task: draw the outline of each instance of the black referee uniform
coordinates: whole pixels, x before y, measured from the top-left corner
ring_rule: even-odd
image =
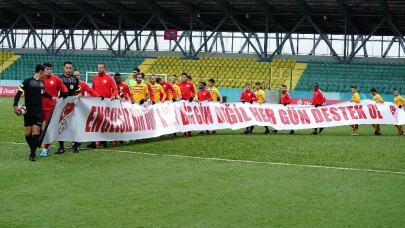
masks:
[[[24,127],[30,127],[34,125],[41,126],[42,124],[43,113],[42,104],[42,97],[52,98],[53,97],[45,92],[45,85],[42,80],[38,80],[33,77],[25,79],[19,87],[14,99],[13,107],[17,106],[21,96],[24,92],[25,96],[25,104],[27,111],[24,117]],[[26,137],[27,142],[30,148],[30,158],[35,158],[36,154],[35,155],[36,149],[39,145],[39,135],[31,135]]]
[[[75,96],[80,93],[80,85],[79,78],[78,80],[75,76],[69,75],[71,76],[67,76],[64,74],[59,77],[68,90],[68,96]],[[65,152],[64,146],[64,142],[63,141],[59,141],[59,148],[57,152],[54,154],[61,154]],[[73,145],[73,152],[79,152],[78,148],[78,144],[74,142]]]

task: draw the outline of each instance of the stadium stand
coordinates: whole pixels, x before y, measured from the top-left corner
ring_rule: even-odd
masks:
[[[275,59],[271,62],[259,62],[255,59],[249,58],[234,58],[202,57],[197,60],[184,60],[177,56],[162,56],[151,62],[151,66],[143,68],[146,73],[164,73],[170,75],[179,75],[183,72],[186,72],[193,77],[193,83],[197,83],[201,81],[205,81],[211,78],[216,79],[218,87],[243,88],[246,83],[253,83],[260,81],[264,88],[275,90],[279,88],[281,84],[290,84],[292,72],[296,64],[296,60],[286,59]],[[295,82],[299,80],[296,78]]]
[[[382,94],[389,94],[396,88],[400,90],[405,89],[404,64],[376,62],[355,62],[346,65],[328,61],[311,60],[306,64],[297,62],[291,59],[275,59],[271,62],[259,62],[255,59],[249,58],[202,57],[197,60],[182,59],[178,56],[160,56],[156,58],[146,58],[146,56],[125,56],[120,58],[104,54],[62,54],[55,56],[51,56],[44,53],[26,53],[18,56],[11,52],[2,52],[0,56],[0,79],[21,80],[31,75],[33,67],[39,62],[51,62],[54,66],[53,72],[57,75],[62,74],[62,65],[65,60],[73,61],[75,69],[79,69],[82,73],[90,71],[97,71],[97,62],[102,61],[106,62],[109,72],[132,72],[133,68],[138,66],[144,72],[148,74],[154,73],[172,75],[179,75],[184,71],[193,77],[193,83],[197,84],[201,81],[206,81],[210,78],[215,78],[218,87],[243,88],[246,83],[253,83],[260,81],[265,89],[278,90],[281,84],[286,84],[294,91],[311,91],[313,82],[317,82],[325,92],[348,92],[351,85],[357,85],[360,92],[367,93],[371,88],[375,88]]]
[[[22,55],[20,59],[14,62],[2,72],[2,79],[17,80],[21,80],[27,77],[31,76],[33,67],[39,63],[49,62],[53,64],[53,72],[56,76],[62,74],[62,66],[64,61],[69,60],[74,63],[74,69],[79,69],[83,74],[87,71],[97,72],[97,63],[102,60],[106,63],[108,71],[113,72],[132,72],[133,68],[141,64],[144,60],[145,56],[128,56],[117,58],[111,55],[97,54],[62,54],[55,56],[51,56],[47,54],[39,53],[27,53]]]
[[[307,91],[312,90],[312,84],[316,82],[319,83],[324,92],[349,92],[351,85],[357,85],[359,92],[368,93],[371,88],[376,88],[379,93],[386,94],[391,93],[395,88],[402,90],[405,84],[405,79],[404,75],[405,69],[405,64],[381,63],[355,62],[346,65],[323,61],[325,62],[314,61],[309,62],[296,87],[295,90],[302,91]]]
[[[0,73],[7,68],[14,62],[20,58],[20,56],[16,55],[15,56],[13,52],[0,52]]]

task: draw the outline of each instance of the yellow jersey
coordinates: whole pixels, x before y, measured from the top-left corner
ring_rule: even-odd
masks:
[[[163,88],[160,84],[156,83],[154,84],[150,84],[152,89],[152,91],[154,98],[154,102],[156,103],[162,101],[160,100],[164,100],[166,95]]]
[[[148,86],[146,84],[142,83],[138,84],[137,82],[133,83],[132,83],[131,87],[131,91],[133,95],[133,98],[135,102],[139,102],[143,99],[146,100],[146,96],[149,92],[148,91]]]
[[[353,102],[360,103],[361,100],[360,99],[359,93],[357,92],[353,93],[353,95],[351,101]]]
[[[373,97],[373,101],[380,103],[384,103],[384,101],[380,95],[376,93]]]
[[[217,101],[218,99],[219,94],[220,94],[218,89],[217,88],[213,86],[214,87],[209,87],[207,90],[211,93],[212,99],[212,101]]]
[[[176,84],[172,84],[172,85],[176,92],[176,93],[178,97],[181,93],[180,87]],[[173,93],[169,93],[168,96],[169,96],[169,100],[172,100],[173,98]],[[175,99],[177,100],[177,96]]]
[[[399,106],[405,103],[403,102],[405,101],[404,98],[403,98],[399,95],[398,95],[394,97],[394,103]]]
[[[261,89],[260,89],[255,92],[255,93],[258,99],[257,99],[256,103],[259,103],[260,104],[264,102],[265,100],[265,94],[263,90]]]

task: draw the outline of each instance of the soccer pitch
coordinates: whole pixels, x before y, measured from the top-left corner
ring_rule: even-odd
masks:
[[[23,136],[23,118],[15,116],[12,110],[12,98],[0,98],[0,126],[1,132],[0,173],[0,227],[185,227],[272,227],[276,226],[317,227],[405,227],[405,136],[396,136],[396,127],[382,125],[382,136],[374,136],[372,126],[360,125],[360,135],[352,137],[350,126],[326,129],[319,135],[310,135],[311,130],[296,131],[296,135],[287,135],[288,131],[265,135],[263,127],[256,127],[252,135],[245,135],[239,131],[223,130],[214,135],[198,135],[194,131],[192,137],[184,137],[141,140],[135,144],[115,146],[102,150],[83,150],[75,155],[69,150],[63,155],[54,155],[55,146],[51,147],[52,153],[49,157],[39,159],[35,162],[28,161],[28,149]]]

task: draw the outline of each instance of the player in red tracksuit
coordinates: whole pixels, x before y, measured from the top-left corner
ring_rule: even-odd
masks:
[[[240,97],[239,100],[240,101],[243,103],[248,102],[252,104],[253,104],[253,102],[258,100],[258,99],[255,93],[251,90],[251,86],[250,84],[246,84],[245,87],[245,91],[242,92]],[[251,127],[247,127],[244,132],[245,134],[252,133],[254,126],[249,126]]]
[[[203,101],[210,101],[214,100],[212,98],[211,92],[206,89],[206,83],[204,82],[200,82],[199,87],[200,90],[198,91],[196,99],[200,102]],[[209,131],[207,130],[205,131],[200,131],[199,134],[209,134]]]
[[[316,107],[322,106],[325,103],[326,99],[323,93],[319,88],[319,86],[316,82],[314,85],[314,89],[312,103],[310,103]],[[318,135],[318,129],[316,128],[315,128],[312,134],[316,135],[317,133]],[[323,128],[319,128],[319,134],[320,133],[325,129]]]
[[[290,104],[292,100],[290,95],[287,91],[287,87],[286,85],[282,85],[282,98],[281,96],[280,104],[281,104],[285,106],[289,105]],[[292,130],[288,133],[290,134],[294,134],[295,133],[294,130]],[[279,131],[275,130],[272,130],[273,133],[277,133]]]
[[[98,74],[93,77],[92,84],[92,89],[96,91],[100,96],[103,101],[104,99],[105,98],[111,98],[111,100],[118,98],[118,89],[116,84],[114,80],[111,75],[109,75],[106,71],[106,64],[103,62],[99,62],[97,66],[98,68]],[[97,144],[94,142],[86,146],[89,148],[96,148]],[[104,140],[104,142],[102,142],[103,146],[103,148],[107,148],[107,144]]]
[[[199,91],[197,95],[198,102],[199,101],[212,101],[212,96],[210,92],[206,88],[206,83],[204,82],[200,82],[199,87],[200,90]]]
[[[185,100],[189,100],[187,101],[191,102],[193,101],[196,94],[196,92],[194,86],[191,82],[188,81],[188,77],[187,73],[182,73],[181,77],[181,81],[178,85],[180,88],[180,99]],[[187,131],[189,132],[184,132],[183,131],[182,136],[191,136],[191,131]]]
[[[112,100],[117,98],[118,94],[118,89],[116,84],[113,78],[107,73],[106,72],[106,67],[104,62],[99,62],[98,65],[98,74],[93,77],[92,85],[92,89],[94,90],[104,98],[111,98]]]
[[[191,82],[188,82],[188,76],[186,73],[182,73],[181,80],[181,82],[177,85],[180,87],[181,95],[181,99],[186,100],[193,101],[196,94],[196,92],[194,86]]]
[[[50,63],[44,63],[45,70],[44,73],[45,75],[43,79],[45,85],[45,89],[49,95],[50,94],[53,97],[59,97],[59,93],[63,98],[67,97],[68,93],[67,94],[68,90],[59,77],[52,75],[52,64]],[[43,120],[42,118],[43,123],[48,123],[53,110],[56,105],[56,101],[51,98],[42,97],[42,102],[43,114]],[[43,157],[47,156],[49,151],[49,144],[44,144],[42,152],[41,150],[40,156]]]
[[[73,76],[75,76],[78,80],[79,78],[80,90],[81,96],[87,96],[96,97],[100,97],[100,95],[96,92],[85,82],[80,80],[80,71],[76,70],[73,72]]]
[[[250,84],[246,84],[245,87],[245,91],[242,92],[240,97],[239,100],[239,101],[244,102],[242,103],[248,102],[252,104],[254,103],[252,102],[257,100],[257,97],[255,93],[251,90],[251,86]]]
[[[157,78],[156,81],[156,83],[160,84],[163,88],[164,91],[166,95],[165,101],[172,100],[174,102],[176,101],[177,93],[173,86],[169,83],[165,81],[160,78]],[[170,99],[171,98],[173,99]]]
[[[122,82],[121,74],[117,72],[114,76],[114,79],[117,85],[118,91],[119,89],[119,94],[120,98],[126,100],[124,101],[129,101],[134,102],[133,99],[133,95],[128,85],[124,82]]]

